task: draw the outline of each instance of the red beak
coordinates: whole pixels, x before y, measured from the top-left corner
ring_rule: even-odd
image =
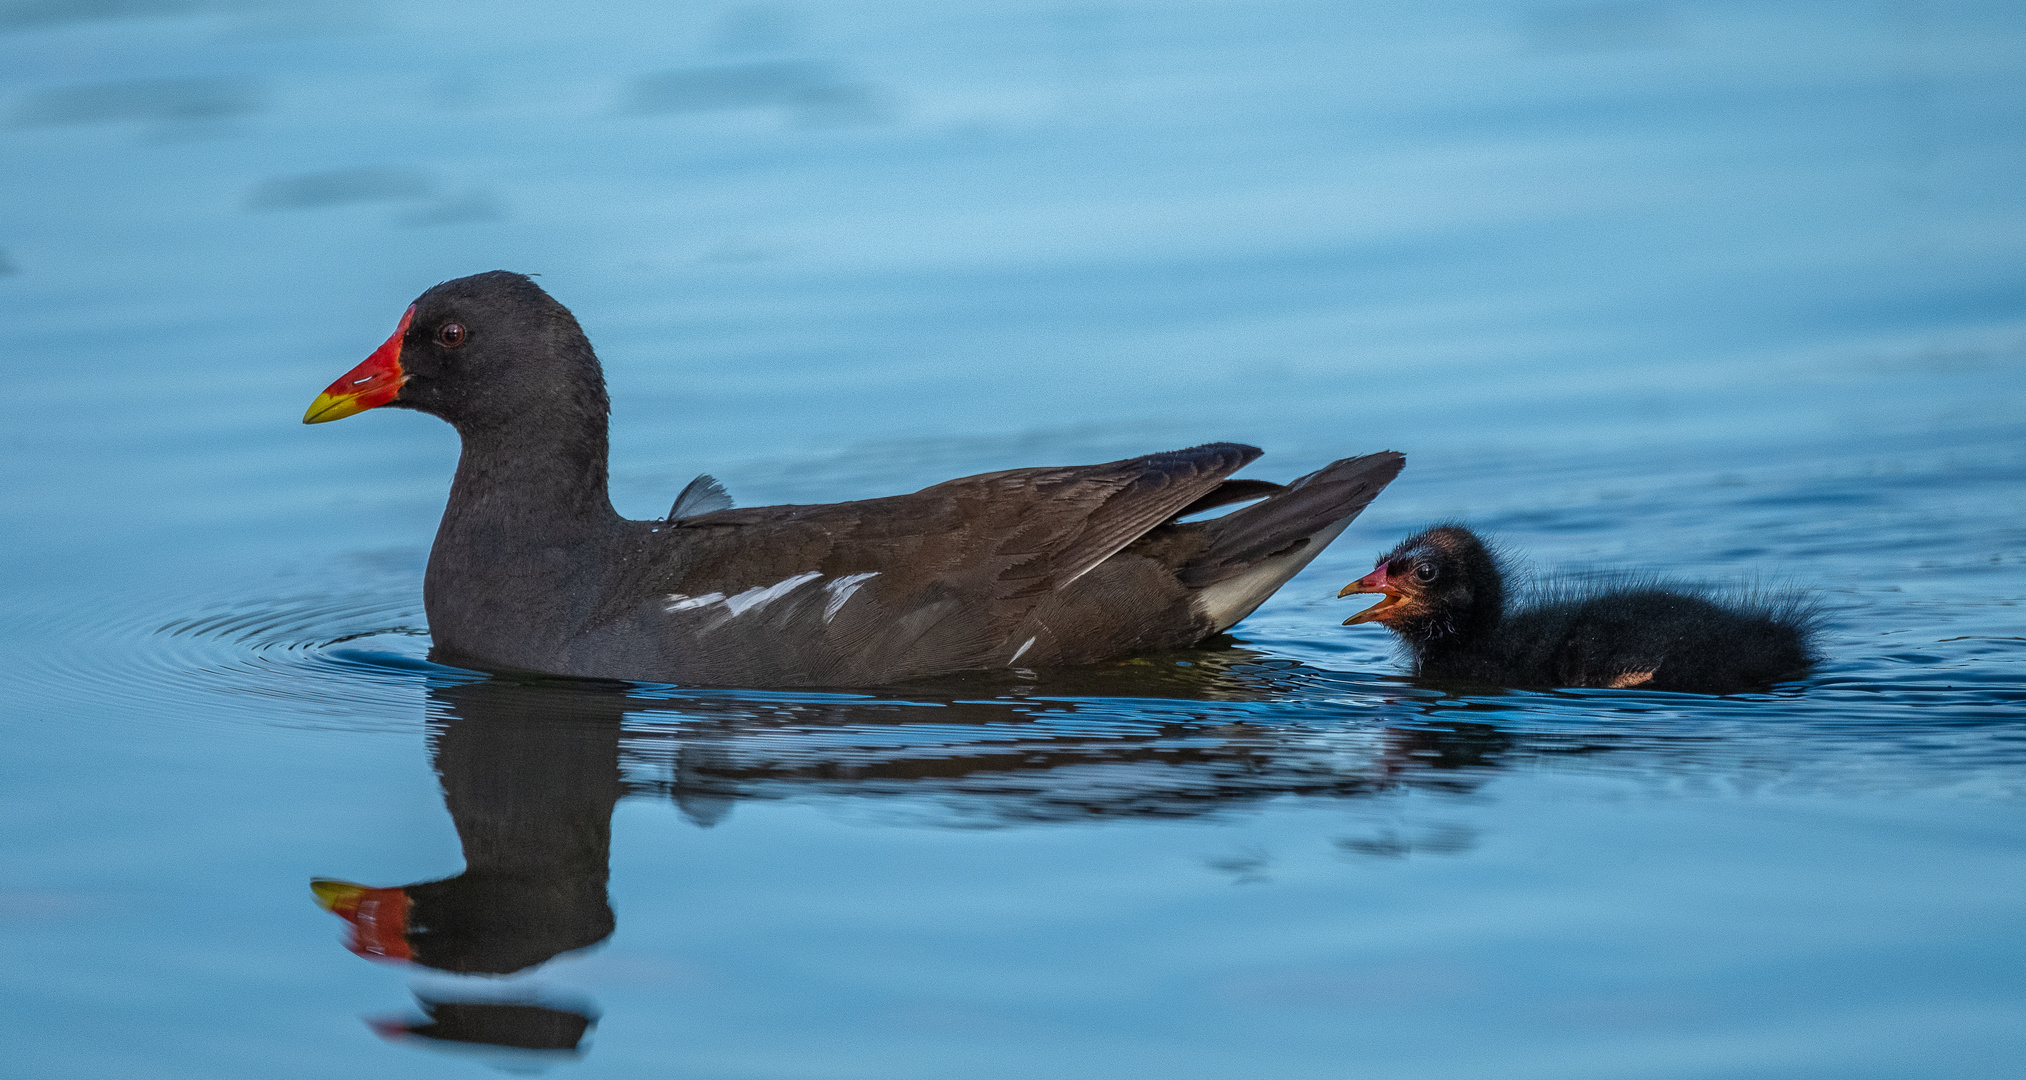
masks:
[[[372,1031],[381,1038],[392,1041],[406,1037],[412,1034],[410,1022],[398,1017],[381,1017],[377,1018],[365,1018],[365,1022]]]
[[[1339,593],[1339,597],[1360,593],[1383,593],[1385,598],[1379,603],[1354,615],[1345,621],[1344,626],[1375,621],[1383,621],[1388,617],[1385,613],[1402,601],[1402,595],[1396,587],[1390,587],[1388,579],[1389,562],[1382,561],[1374,571],[1344,587]]]
[[[394,401],[407,377],[400,364],[401,344],[415,311],[412,304],[403,315],[393,335],[360,364],[334,382],[312,403],[302,419],[305,424],[321,423],[343,418]]]
[[[397,888],[374,888],[331,879],[313,879],[312,887],[319,905],[346,920],[352,932],[352,939],[348,946],[357,955],[370,959],[404,961],[411,959],[412,951],[406,937],[409,902],[405,892]]]

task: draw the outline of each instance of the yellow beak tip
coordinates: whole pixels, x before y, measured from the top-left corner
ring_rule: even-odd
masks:
[[[360,411],[355,398],[341,397],[326,393],[319,395],[306,411],[301,422],[305,424],[314,424],[332,421],[347,417]]]
[[[328,911],[334,910],[343,903],[356,897],[366,891],[366,887],[341,880],[317,878],[312,880],[311,887],[319,906]]]

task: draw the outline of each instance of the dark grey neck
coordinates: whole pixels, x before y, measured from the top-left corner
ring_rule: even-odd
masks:
[[[590,619],[603,592],[603,577],[613,564],[609,551],[624,529],[607,493],[607,444],[602,416],[589,425],[579,416],[571,427],[526,420],[497,428],[461,431],[463,448],[447,506],[433,546],[425,581],[425,605],[433,640],[445,653],[496,666],[548,669]]]
[[[460,431],[462,449],[444,519],[444,528],[475,529],[501,541],[513,536],[534,544],[564,543],[585,533],[603,533],[619,521],[608,495],[608,441],[602,416],[582,430],[571,431],[558,424],[531,417],[509,426]]]

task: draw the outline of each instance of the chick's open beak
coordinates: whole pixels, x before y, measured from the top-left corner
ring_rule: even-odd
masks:
[[[1382,562],[1373,572],[1345,586],[1339,593],[1339,597],[1360,593],[1379,593],[1385,595],[1381,602],[1356,614],[1345,620],[1344,625],[1351,625],[1375,621],[1384,621],[1387,611],[1401,603],[1402,595],[1398,588],[1389,585],[1388,578],[1389,563]]]

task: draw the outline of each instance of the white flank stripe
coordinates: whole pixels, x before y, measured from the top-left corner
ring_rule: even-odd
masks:
[[[1031,637],[1024,642],[1007,663],[1008,668],[1014,665],[1019,659],[1036,641],[1038,637]]]
[[[676,593],[670,594],[664,607],[665,612],[672,614],[680,611],[696,609],[720,602],[725,599],[723,594],[715,592],[694,597]]]
[[[822,576],[818,571],[800,573],[768,586],[751,588],[725,599],[725,604],[732,616],[736,617],[763,607],[809,582]]]
[[[866,581],[878,576],[880,572],[869,572],[849,575],[831,581],[824,586],[824,590],[829,594],[823,613],[823,620],[826,624],[831,621],[844,605]]]

